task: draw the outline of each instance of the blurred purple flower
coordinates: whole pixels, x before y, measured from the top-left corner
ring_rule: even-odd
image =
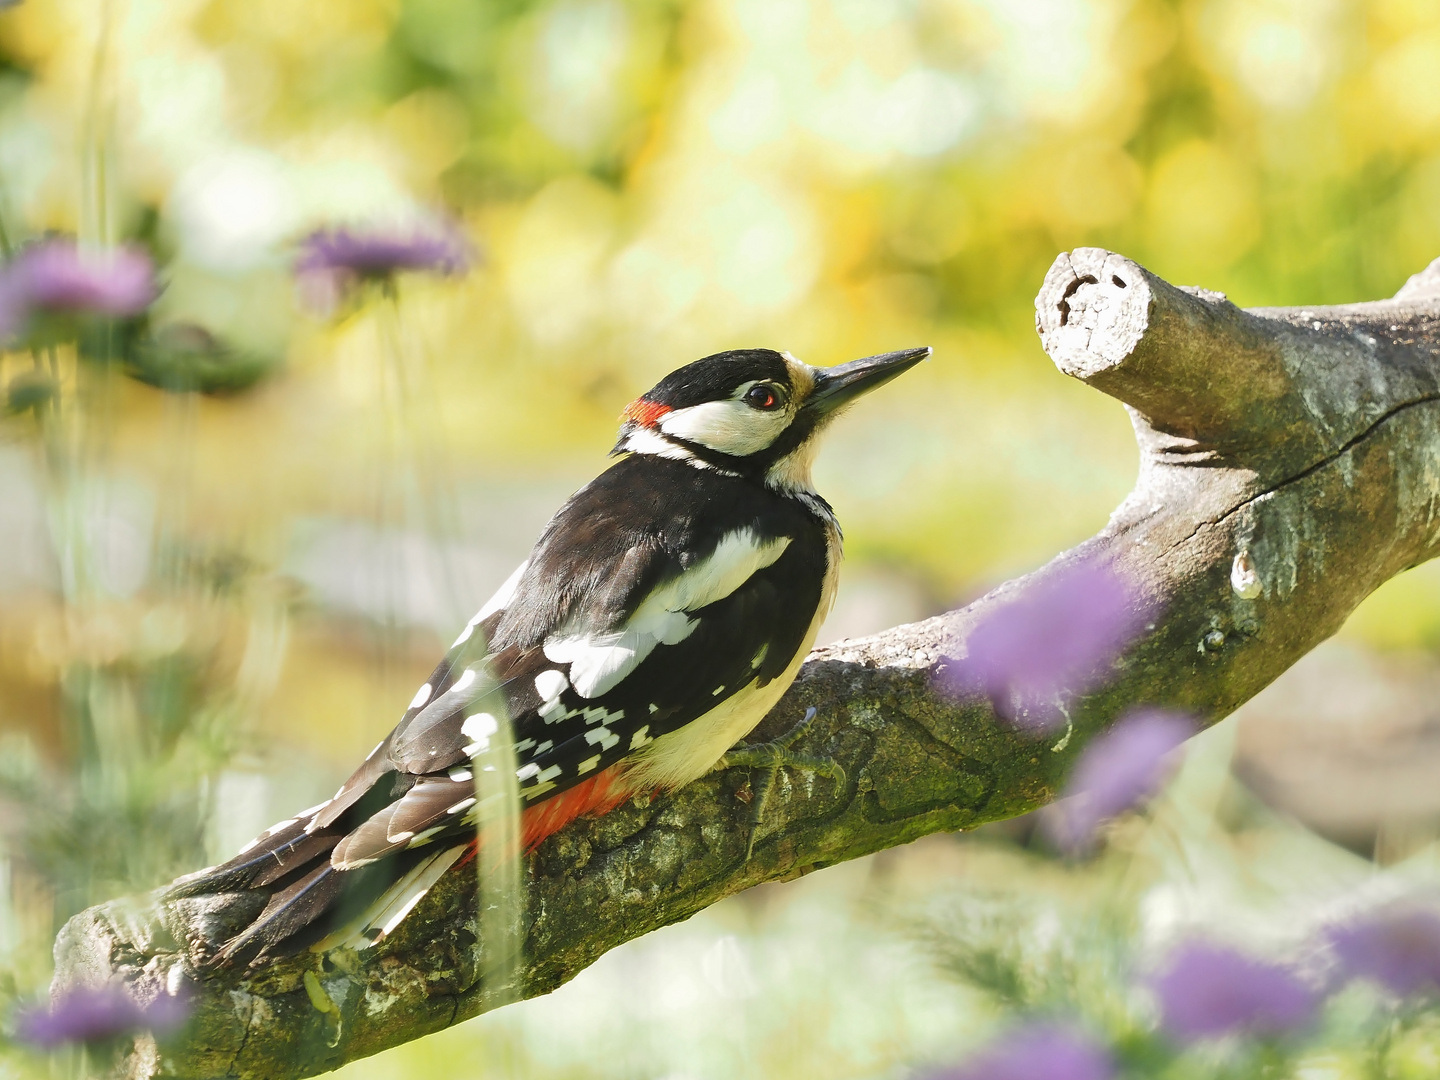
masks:
[[[125,247],[93,252],[81,250],[72,239],[48,239],[26,247],[0,273],[0,330],[7,334],[17,331],[34,318],[97,315],[116,317],[138,314],[154,301],[157,294],[153,263],[148,255],[137,248]]]
[[[1280,1035],[1307,1025],[1313,1016],[1319,999],[1316,992],[1285,967],[1256,960],[1225,946],[1198,940],[1184,943],[1173,952],[1165,969],[1149,981],[1161,1007],[1161,1027],[1172,1037],[1182,1043],[1240,1033],[1267,1036]]]
[[[933,1074],[930,1080],[1110,1080],[1115,1074],[1115,1067],[1109,1053],[1092,1039],[1073,1028],[1051,1024],[1032,1024],[1009,1032],[959,1066]]]
[[[331,310],[349,288],[362,281],[386,279],[401,271],[424,271],[448,276],[466,271],[474,259],[474,249],[458,227],[449,223],[434,223],[426,225],[366,229],[335,227],[318,230],[302,240],[294,268],[307,302],[322,310]]]
[[[142,1028],[162,1033],[179,1027],[190,1014],[190,1002],[182,997],[160,996],[147,1005],[139,1005],[120,986],[112,984],[101,988],[82,988],[71,991],[45,1008],[25,1011],[17,1017],[16,1040],[41,1049],[50,1049],[69,1042],[96,1042]]]
[[[990,699],[997,713],[1017,726],[1047,731],[1063,719],[1058,705],[1063,695],[1084,693],[1104,678],[1108,666],[1142,629],[1150,615],[1136,588],[1106,562],[1090,560],[1042,573],[1010,599],[991,608],[971,630],[966,639],[967,656],[952,662],[942,676],[950,691],[964,695],[978,687]]]
[[[1440,915],[1433,911],[1412,907],[1396,907],[1372,913],[1352,923],[1332,929],[1327,936],[1340,961],[1343,979],[1366,978],[1380,984],[1398,996],[1440,992]]]
[[[1076,764],[1061,799],[1046,814],[1045,823],[1050,836],[1062,850],[1074,856],[1090,848],[1100,824],[1152,798],[1168,779],[1174,763],[1173,752],[1196,732],[1196,726],[1187,716],[1158,709],[1141,709],[1126,715],[1107,731],[1093,739]]]

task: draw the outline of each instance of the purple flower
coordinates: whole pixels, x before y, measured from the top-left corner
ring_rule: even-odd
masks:
[[[1150,614],[1133,585],[1107,563],[1094,559],[1039,572],[1017,595],[987,611],[966,637],[967,656],[953,662],[944,677],[951,691],[963,694],[977,686],[991,701],[997,713],[1020,727],[1049,731],[1063,718],[1059,706],[1064,696],[1083,693],[1103,679],[1109,665],[1143,628]]]
[[[81,988],[70,991],[51,1003],[50,1007],[25,1011],[17,1018],[16,1039],[40,1049],[50,1049],[69,1042],[95,1042],[141,1029],[163,1032],[178,1028],[188,1016],[190,1009],[188,999],[161,995],[147,1005],[140,1005],[116,983],[100,988]]]
[[[1440,915],[1430,910],[1397,906],[1331,930],[1327,936],[1340,961],[1344,979],[1365,978],[1378,983],[1400,997],[1440,991]]]
[[[126,247],[91,252],[80,249],[72,239],[49,239],[24,248],[0,273],[0,330],[7,334],[20,329],[34,319],[89,315],[117,317],[134,315],[144,310],[157,296],[153,265],[148,255],[139,249]]]
[[[1100,825],[1154,796],[1168,778],[1174,762],[1173,752],[1197,731],[1194,723],[1186,716],[1157,709],[1146,709],[1130,713],[1092,741],[1081,756],[1058,803],[1046,814],[1046,826],[1053,840],[1065,852],[1078,855],[1090,846]]]
[[[1089,1037],[1071,1027],[1049,1024],[1032,1024],[1009,1032],[959,1066],[933,1074],[931,1080],[1110,1080],[1115,1074],[1115,1068],[1109,1052]]]
[[[1228,947],[1201,941],[1190,941],[1175,949],[1163,971],[1149,981],[1161,1007],[1161,1027],[1173,1038],[1182,1043],[1240,1033],[1273,1037],[1303,1027],[1311,1020],[1317,1005],[1317,993],[1285,967],[1256,960]]]
[[[444,275],[458,274],[468,269],[474,258],[474,250],[462,232],[453,224],[437,223],[402,227],[360,229],[341,227],[321,229],[303,240],[294,268],[307,301],[321,310],[331,310],[348,289],[361,281],[387,279],[401,271],[422,271]]]

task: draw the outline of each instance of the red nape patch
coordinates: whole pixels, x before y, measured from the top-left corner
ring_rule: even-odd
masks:
[[[659,403],[653,402],[643,397],[635,399],[625,410],[622,419],[628,421],[633,422],[643,427],[652,427],[666,414],[672,411],[671,407]]]

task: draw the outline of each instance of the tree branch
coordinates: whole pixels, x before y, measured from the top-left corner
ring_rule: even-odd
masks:
[[[748,815],[742,770],[718,772],[670,796],[632,802],[598,821],[578,822],[528,858],[523,961],[514,986],[484,983],[473,873],[450,873],[380,948],[325,960],[309,954],[260,969],[195,973],[190,956],[243,919],[236,897],[112,903],[83,912],[65,927],[56,943],[55,991],[122,978],[142,1001],[183,983],[191,985],[198,1011],[189,1028],[157,1045],[146,1035],[129,1048],[116,1069],[127,1076],[294,1078],[312,1075],[458,1022],[507,1001],[551,991],[613,947],[760,882],[782,880],[939,831],[965,829],[1024,813],[1047,801],[1088,736],[1136,703],[1188,709],[1210,723],[1228,714],[1334,631],[1367,594],[1396,573],[1434,556],[1440,541],[1440,259],[1390,300],[1328,308],[1240,310],[1216,293],[1173,287],[1127,259],[1096,248],[1059,256],[1037,298],[1037,328],[1059,369],[1123,401],[1131,414],[1142,458],[1136,487],[1102,532],[1022,581],[1009,583],[960,612],[817,650],[760,734],[783,732],[811,705],[819,711],[803,749],[833,755],[845,768],[845,783],[785,774],[762,822],[753,860],[744,862]],[[1061,746],[1020,736],[999,722],[978,692],[956,702],[933,688],[949,657],[963,656],[968,630],[1023,586],[1096,554],[1113,560],[1163,612],[1117,664],[1112,681],[1072,709],[1075,735]],[[304,986],[309,969],[333,1006],[321,1012]]]

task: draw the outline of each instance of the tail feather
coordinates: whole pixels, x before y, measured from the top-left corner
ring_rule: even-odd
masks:
[[[306,835],[289,844],[283,852],[268,852],[263,867],[255,876],[252,887],[262,887],[275,883],[299,867],[329,853],[335,845],[337,837],[333,834]]]
[[[442,832],[455,833],[457,828],[473,818],[465,816],[475,808],[475,789],[468,772],[461,781],[446,777],[422,780],[411,787],[399,798],[374,814],[346,835],[335,847],[332,860],[338,869],[349,869],[365,865],[404,849],[421,846]]]
[[[359,915],[311,947],[314,951],[324,952],[341,946],[359,950],[376,944],[395,929],[441,877],[458,861],[469,845],[461,843],[429,855],[393,884]]]
[[[256,959],[264,956],[269,950],[315,922],[333,906],[345,888],[344,873],[333,868],[327,860],[291,885],[275,893],[253,923],[224,946],[215,957],[218,963],[230,963],[241,953],[258,947]]]
[[[174,883],[171,897],[255,890],[271,894],[258,916],[213,956],[211,963],[228,964],[247,954],[252,967],[275,955],[311,948],[322,951],[341,946],[363,949],[388,936],[446,872],[468,863],[480,844],[497,842],[484,822],[477,831],[465,826],[465,813],[474,798],[454,802],[468,786],[448,779],[417,784],[395,801],[373,808],[366,803],[332,826],[316,829],[315,810],[270,829],[231,861]],[[528,853],[555,832],[584,815],[606,813],[631,794],[619,766],[614,766],[521,812],[518,850]],[[372,802],[383,796],[372,790]]]
[[[333,825],[348,811],[368,794],[379,779],[393,769],[388,760],[388,738],[378,745],[335,794],[332,798],[316,808],[308,827],[311,831],[328,828]]]
[[[274,882],[311,861],[321,852],[331,850],[340,837],[334,833],[306,835],[306,819],[293,819],[264,833],[228,862],[177,880],[169,889],[169,895],[176,898],[239,891]]]

